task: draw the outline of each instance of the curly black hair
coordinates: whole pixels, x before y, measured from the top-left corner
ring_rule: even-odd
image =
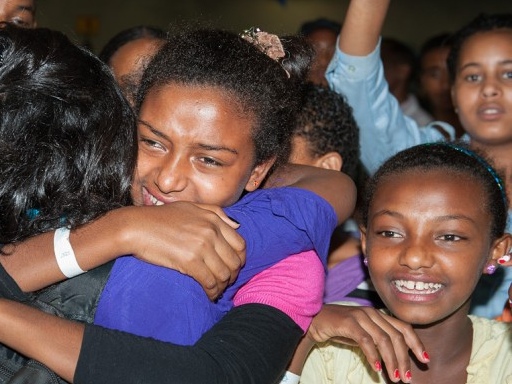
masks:
[[[254,117],[255,124],[252,130],[256,156],[253,163],[257,165],[277,156],[277,163],[287,161],[290,148],[291,136],[301,101],[301,89],[311,62],[313,51],[300,37],[292,36],[280,38],[287,56],[278,61],[272,59],[237,34],[227,31],[211,28],[186,30],[182,29],[170,34],[166,42],[148,65],[143,76],[136,103],[137,111],[150,90],[171,84],[199,87],[217,87],[231,99],[241,114]]]
[[[107,66],[89,52],[75,45],[62,33],[45,29],[24,29],[4,24],[0,30],[0,209],[2,213],[0,223],[0,244],[11,244],[36,234],[64,226],[75,227],[91,220],[110,210],[130,203],[130,185],[136,158],[136,141],[135,118],[129,105],[121,93]]]
[[[303,103],[298,119],[294,134],[305,139],[312,157],[320,157],[330,152],[337,152],[343,159],[342,171],[355,179],[358,170],[359,152],[359,128],[352,114],[352,109],[343,95],[337,93],[323,86],[307,83],[304,88]]]
[[[362,214],[363,222],[366,226],[368,222],[368,212],[378,185],[389,176],[403,174],[409,171],[428,172],[435,170],[444,170],[451,173],[469,176],[475,183],[481,185],[485,191],[484,202],[486,209],[491,215],[492,221],[490,233],[493,240],[503,235],[507,223],[508,202],[503,181],[499,174],[492,166],[492,162],[482,153],[469,148],[465,142],[441,142],[417,145],[402,151],[393,156],[384,163],[370,179],[366,187],[365,201],[362,207]]]
[[[466,40],[475,34],[500,29],[512,29],[512,13],[494,14],[486,14],[482,13],[457,31],[453,36],[451,40],[451,49],[447,60],[447,64],[451,82],[454,82],[456,78],[456,72],[461,49]]]

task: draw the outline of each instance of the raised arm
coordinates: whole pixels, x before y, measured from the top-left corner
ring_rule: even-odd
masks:
[[[354,56],[365,56],[371,53],[377,45],[385,19],[390,2],[390,0],[351,0],[343,24],[339,39],[339,49],[347,54]]]
[[[212,299],[222,292],[227,284],[233,281],[245,260],[245,242],[233,228],[238,226],[226,217],[220,209],[215,213],[188,203],[180,202],[168,206],[128,207],[118,209],[109,213],[102,217],[71,232],[70,240],[79,265],[84,270],[89,270],[125,254],[133,254],[145,261],[175,269],[197,279]],[[34,291],[65,279],[56,262],[53,246],[54,231],[36,236],[14,246],[4,249],[10,254],[0,256],[0,262],[9,274],[25,292]]]
[[[420,129],[415,121],[404,115],[397,100],[390,92],[385,78],[379,50],[379,36],[391,0],[351,0],[347,12],[340,35],[338,47],[326,73],[326,77],[331,88],[346,97],[353,110],[354,117],[360,129],[361,161],[371,175],[389,157],[399,151],[417,144],[445,140],[445,134],[453,137],[454,129],[446,123],[436,122]],[[443,127],[441,132],[437,127]]]

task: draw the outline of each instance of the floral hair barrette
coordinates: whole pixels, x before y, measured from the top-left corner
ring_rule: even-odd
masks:
[[[240,35],[243,39],[249,42],[259,49],[262,52],[272,59],[278,62],[282,58],[286,56],[283,46],[278,36],[273,34],[267,33],[256,27],[252,27],[247,30],[244,30]],[[285,71],[288,77],[290,77],[289,72],[283,68]]]

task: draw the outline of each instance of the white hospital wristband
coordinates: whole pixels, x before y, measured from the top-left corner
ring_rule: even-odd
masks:
[[[293,373],[289,371],[286,371],[280,383],[281,384],[298,384],[300,380],[300,376]]]
[[[70,278],[81,274],[87,272],[80,268],[77,261],[73,250],[69,240],[70,231],[67,227],[63,227],[56,230],[54,236],[54,251],[57,263],[61,271],[66,277]]]

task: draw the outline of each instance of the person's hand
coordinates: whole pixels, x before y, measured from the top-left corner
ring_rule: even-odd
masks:
[[[132,244],[134,256],[140,259],[150,263],[177,270],[192,277],[200,283],[209,297],[214,300],[223,292],[227,285],[231,284],[236,278],[240,269],[245,264],[245,241],[235,230],[240,225],[227,217],[220,207],[201,205],[184,202],[177,202],[169,205],[157,206],[134,207],[131,211],[133,217],[129,220],[129,230],[123,237]]]
[[[306,336],[311,342],[323,342],[328,340],[349,345],[357,345],[361,348],[370,364],[377,371],[381,370],[384,364],[388,375],[391,381],[396,382],[400,381],[407,382],[411,381],[410,373],[411,365],[409,353],[409,348],[419,361],[423,363],[429,363],[429,357],[424,348],[423,344],[410,325],[385,314],[371,307],[350,306],[330,304],[325,304],[320,313],[315,316]]]

